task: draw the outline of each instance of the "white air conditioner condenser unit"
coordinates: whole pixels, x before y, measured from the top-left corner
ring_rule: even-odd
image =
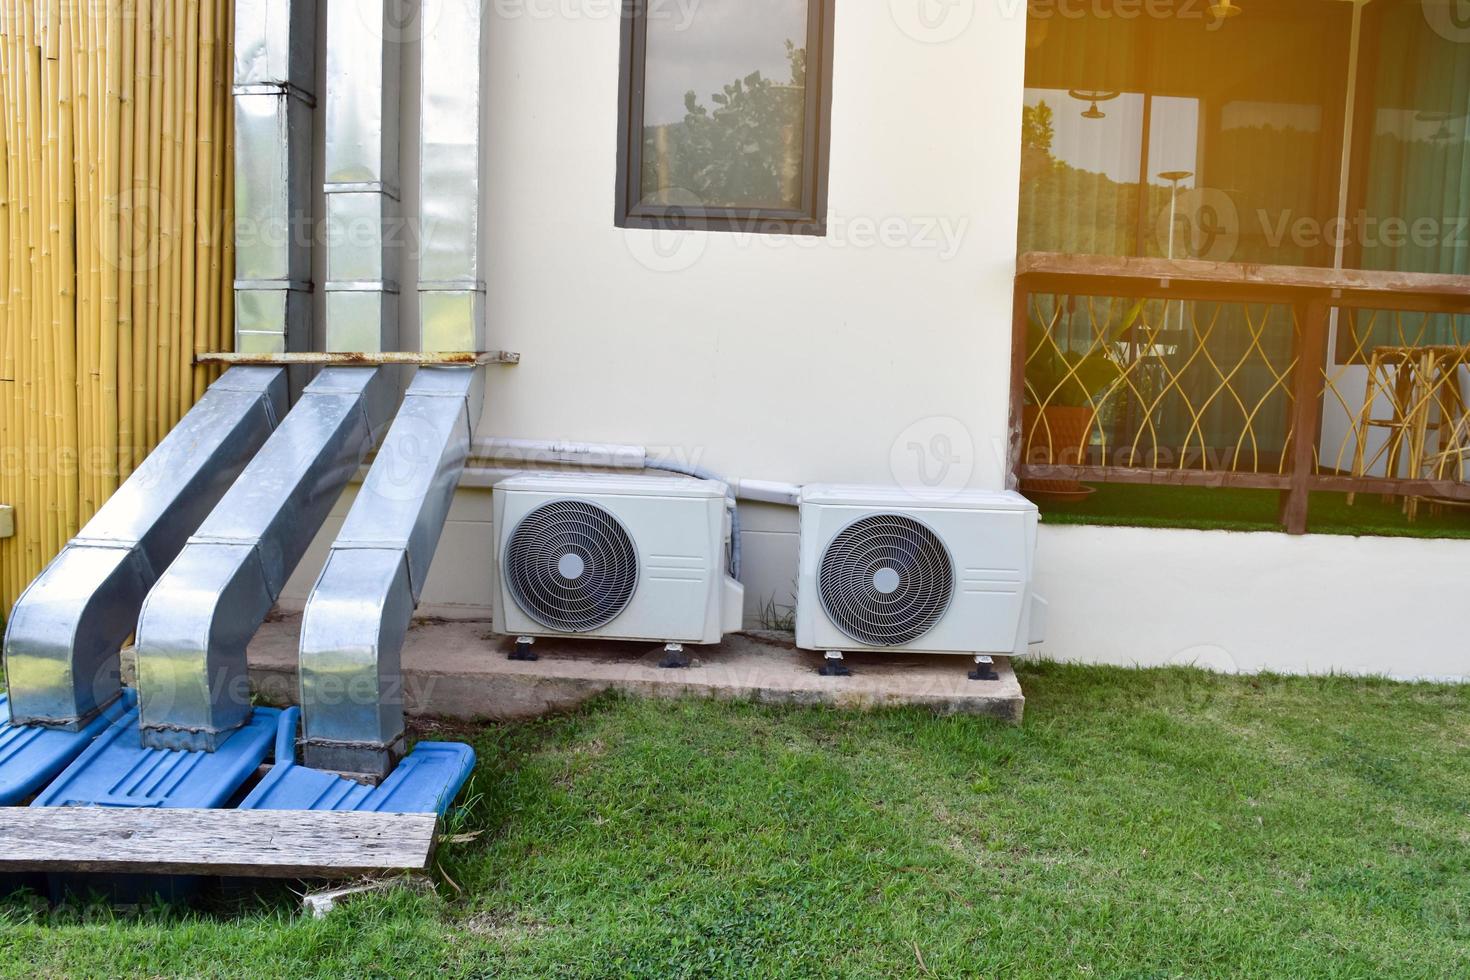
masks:
[[[499,482],[493,490],[496,583],[494,613],[497,633],[522,637],[579,637],[682,644],[714,644],[742,625],[744,588],[728,574],[732,500],[723,483],[679,477],[550,474],[519,476]]]
[[[1012,492],[918,492],[892,487],[850,486],[808,486],[801,492],[797,640],[799,648],[830,653],[874,651],[1017,657],[1043,638],[1045,602],[1032,592],[1039,516],[1035,504]]]

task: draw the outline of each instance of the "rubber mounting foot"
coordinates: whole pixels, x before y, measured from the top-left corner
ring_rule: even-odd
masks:
[[[531,644],[521,643],[517,643],[513,651],[509,654],[508,660],[518,662],[536,662],[540,659],[539,655],[535,653]]]

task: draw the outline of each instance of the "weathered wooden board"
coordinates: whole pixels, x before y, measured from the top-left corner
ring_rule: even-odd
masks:
[[[1291,302],[1312,298],[1329,298],[1333,306],[1379,308],[1396,310],[1470,312],[1470,295],[1465,291],[1465,277],[1451,274],[1361,270],[1340,270],[1199,260],[1029,252],[1018,257],[1017,277],[1028,290],[1076,295],[1145,296],[1231,300],[1241,302]]]
[[[430,861],[438,824],[436,815],[345,812],[85,808],[0,808],[0,872],[21,871],[218,875],[277,878],[337,878],[388,871],[425,870]]]

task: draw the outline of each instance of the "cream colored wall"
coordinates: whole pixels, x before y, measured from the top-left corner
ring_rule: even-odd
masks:
[[[889,2],[840,3],[836,23],[830,184],[831,234],[825,239],[619,230],[612,225],[617,137],[618,17],[499,18],[490,29],[488,269],[490,344],[523,352],[521,366],[493,372],[480,434],[630,443],[666,448],[728,475],[782,481],[891,480],[890,451],[904,429],[929,417],[956,419],[973,438],[976,486],[1000,486],[1003,472],[992,444],[1006,426],[1011,282],[1014,266],[1025,17],[1004,17],[994,4],[975,4],[973,24],[948,43],[926,43],[907,32]]]

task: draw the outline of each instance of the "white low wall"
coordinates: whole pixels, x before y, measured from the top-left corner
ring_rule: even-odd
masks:
[[[1040,540],[1038,591],[1050,602],[1048,636],[1039,653],[1058,660],[1133,666],[1195,665],[1219,671],[1374,674],[1404,679],[1450,679],[1470,682],[1470,541],[1121,528],[1044,526]]]

